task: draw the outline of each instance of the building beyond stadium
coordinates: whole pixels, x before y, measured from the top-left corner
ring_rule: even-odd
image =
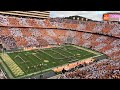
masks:
[[[36,18],[44,19],[49,18],[50,12],[48,11],[0,11],[0,14],[7,15],[21,16],[25,17]]]
[[[120,13],[107,13],[103,14],[103,20],[106,21],[118,21],[119,23],[120,19]]]

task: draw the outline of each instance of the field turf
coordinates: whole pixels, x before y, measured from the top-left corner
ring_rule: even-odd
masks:
[[[4,63],[15,79],[16,78],[22,76],[24,76],[40,73],[42,72],[40,71],[44,72],[51,69],[52,68],[63,65],[69,63],[85,59],[91,57],[96,56],[97,54],[86,51],[87,50],[80,49],[71,45],[66,45],[68,46],[63,46],[51,48],[41,49],[33,50],[29,51],[15,52],[7,53],[6,57],[4,58],[4,57],[1,56],[1,58]],[[18,73],[15,72],[11,71],[15,69],[11,69],[13,68],[17,69],[15,68],[20,67],[17,70]],[[8,61],[5,61],[5,58],[9,60],[9,64]],[[14,65],[16,67],[11,67],[10,65]],[[7,56],[8,58],[6,58]],[[11,60],[13,61],[10,61]]]

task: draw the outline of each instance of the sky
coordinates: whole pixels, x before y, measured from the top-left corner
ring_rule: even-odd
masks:
[[[50,11],[50,17],[54,18],[57,17],[66,17],[76,15],[85,17],[89,19],[100,21],[102,20],[102,17],[104,13],[113,12],[111,11]],[[120,11],[112,11],[115,12],[120,12]]]

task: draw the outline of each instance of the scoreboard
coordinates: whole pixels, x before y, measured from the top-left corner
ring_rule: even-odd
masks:
[[[106,13],[108,14],[103,14],[103,20],[106,21],[120,21],[120,13]]]

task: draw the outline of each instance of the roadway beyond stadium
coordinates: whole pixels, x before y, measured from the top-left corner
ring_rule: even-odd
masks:
[[[16,78],[24,78],[28,77],[32,75],[35,75],[42,74],[49,71],[60,72],[64,69],[63,68],[67,70],[73,68],[78,65],[85,62],[92,62],[98,59],[99,58],[105,58],[103,54],[93,51],[89,49],[84,48],[79,46],[69,45],[63,45],[59,46],[53,46],[48,48],[42,48],[31,50],[19,51],[15,52],[11,52],[1,53],[0,58],[1,64],[7,74],[8,77],[13,79]]]

